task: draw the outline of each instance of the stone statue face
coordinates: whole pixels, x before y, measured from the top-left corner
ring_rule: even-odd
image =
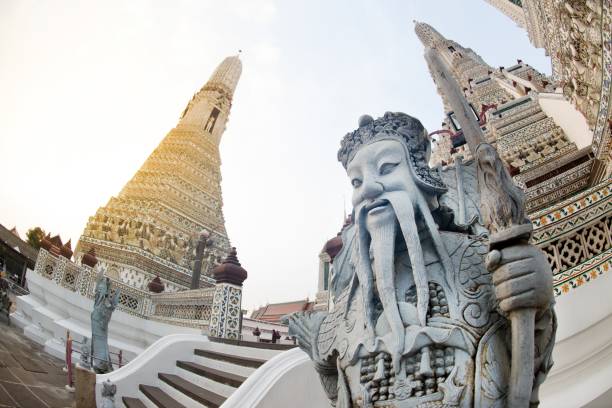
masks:
[[[347,171],[353,190],[352,203],[357,213],[364,212],[369,219],[384,218],[384,214],[393,211],[389,201],[389,193],[398,191],[408,193],[410,189],[410,181],[412,177],[408,165],[404,149],[400,142],[393,140],[382,140],[370,144],[360,149],[347,167]]]

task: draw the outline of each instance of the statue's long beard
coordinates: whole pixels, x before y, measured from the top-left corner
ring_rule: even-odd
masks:
[[[428,205],[421,191],[413,184],[411,191],[398,191],[385,193],[384,198],[388,200],[393,210],[386,209],[383,213],[371,217],[362,209],[357,214],[357,227],[359,242],[358,259],[356,273],[362,289],[367,329],[371,337],[374,337],[375,323],[374,306],[374,277],[376,277],[376,288],[383,307],[383,312],[393,335],[395,350],[391,350],[395,361],[403,352],[405,333],[404,324],[398,307],[395,286],[395,243],[398,223],[405,241],[415,283],[417,298],[416,312],[419,324],[424,327],[427,323],[427,314],[429,302],[429,288],[422,247],[417,224],[417,216],[421,216],[430,235],[439,258],[446,273],[450,271],[450,259],[441,239],[439,232]],[[371,249],[373,261],[369,258]],[[400,364],[394,364],[397,370]]]

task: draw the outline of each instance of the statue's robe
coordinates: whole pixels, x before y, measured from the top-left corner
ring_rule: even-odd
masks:
[[[510,368],[510,322],[498,312],[490,274],[484,266],[484,257],[488,250],[488,244],[482,238],[455,232],[440,232],[451,261],[451,271],[445,271],[430,239],[423,238],[422,245],[430,292],[427,323],[427,327],[421,327],[415,317],[416,293],[410,261],[406,249],[398,248],[395,255],[395,284],[399,310],[405,327],[405,341],[401,369],[406,374],[397,381],[388,344],[392,344],[393,337],[377,295],[375,295],[376,312],[375,335],[372,339],[365,326],[361,288],[348,258],[349,248],[344,248],[342,256],[334,262],[336,293],[332,293],[333,309],[321,322],[316,339],[314,361],[328,397],[339,408],[377,406],[402,407],[504,407]],[[549,308],[537,315],[535,337],[536,353],[533,400],[537,402],[537,388],[552,365],[551,356],[556,325],[553,310]],[[343,234],[344,242],[353,243],[352,230]]]
[[[112,298],[109,278],[99,277],[97,282],[94,303],[94,308],[91,313],[92,339],[91,345],[92,351],[92,363],[94,370],[98,373],[106,373],[113,370],[108,347],[108,327],[111,316],[117,305],[119,292],[118,289]]]

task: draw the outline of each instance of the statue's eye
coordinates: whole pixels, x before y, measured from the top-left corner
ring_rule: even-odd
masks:
[[[356,178],[351,180],[351,183],[354,188],[361,186],[362,182],[360,179]]]
[[[393,169],[400,163],[385,163],[380,167],[379,172],[381,175],[385,175],[388,174],[393,171]]]

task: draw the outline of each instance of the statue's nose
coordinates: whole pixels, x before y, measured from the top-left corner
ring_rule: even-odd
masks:
[[[371,200],[375,199],[384,192],[384,188],[382,184],[376,180],[372,178],[364,179],[363,192],[363,198]]]

